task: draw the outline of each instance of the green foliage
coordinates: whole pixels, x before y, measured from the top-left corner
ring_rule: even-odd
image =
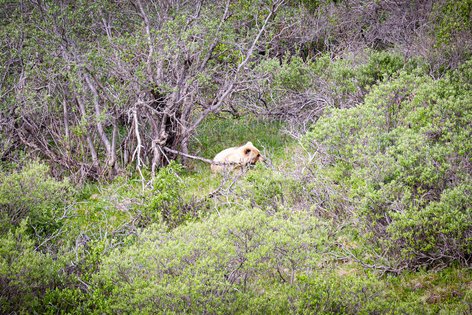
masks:
[[[470,18],[472,11],[472,1],[468,0],[457,1],[449,0],[442,4],[436,4],[436,10],[440,11],[439,15],[439,20],[436,24],[436,37],[438,45],[449,45],[453,39],[462,33],[469,32],[472,27],[472,23]]]
[[[26,165],[19,171],[14,171],[10,173],[0,173],[0,209],[2,217],[2,226],[11,224],[17,225],[24,219],[28,217],[28,223],[37,235],[47,236],[51,234],[57,229],[60,224],[60,218],[64,213],[65,207],[72,199],[74,190],[67,179],[59,181],[49,176],[49,167],[39,162],[33,161]]]
[[[243,179],[247,184],[243,189],[246,200],[250,200],[253,206],[259,207],[263,209],[270,208],[277,209],[284,201],[284,194],[291,190],[286,189],[286,185],[288,182],[281,173],[270,172],[270,170],[259,167],[258,171],[252,171]]]
[[[449,253],[457,255],[456,259],[460,259],[460,255],[469,255],[471,252],[470,244],[472,240],[470,218],[470,206],[472,203],[472,186],[469,184],[461,184],[453,188],[444,190],[441,195],[439,201],[433,201],[426,205],[423,209],[401,213],[391,213],[393,221],[387,230],[394,241],[399,241],[402,245],[407,244],[403,250],[406,255],[413,255],[417,253],[427,252],[440,257]]]
[[[64,231],[62,238],[63,242],[75,246],[76,242],[83,239],[90,240],[97,242],[106,242],[107,246],[113,246],[123,241],[123,235],[127,235],[135,229],[134,223],[139,214],[141,209],[145,203],[146,196],[142,189],[141,183],[135,180],[122,177],[117,177],[113,183],[87,185],[81,188],[77,196],[77,202],[71,206],[70,213],[64,221],[62,230]]]
[[[16,312],[32,313],[34,309],[40,310],[44,305],[42,299],[46,290],[55,287],[60,281],[62,276],[61,274],[62,262],[54,259],[51,255],[42,253],[36,250],[34,245],[35,241],[29,237],[28,226],[28,222],[26,219],[20,222],[18,227],[1,236],[0,241],[0,311],[5,314]]]
[[[391,298],[401,302],[396,305],[400,307],[394,309],[406,313],[450,314],[468,314],[472,300],[472,289],[467,286],[472,276],[470,269],[452,268],[448,268],[438,272],[427,272],[424,270],[413,272],[407,272],[397,277],[391,277],[388,279]]]
[[[236,202],[243,204],[249,207],[254,207],[262,209],[271,213],[278,210],[295,206],[300,199],[309,199],[303,195],[307,192],[302,187],[302,182],[293,178],[289,177],[285,174],[281,172],[269,169],[264,165],[259,163],[244,176],[235,190],[234,195]]]
[[[168,233],[157,225],[141,232],[137,243],[123,251],[113,253],[105,262],[95,280],[108,304],[114,312],[151,312],[156,309],[165,312],[195,312],[226,313],[245,312],[250,309],[266,312],[287,310],[286,291],[280,289],[288,288],[295,283],[297,275],[309,272],[315,262],[321,258],[320,254],[325,246],[326,229],[320,221],[305,214],[289,214],[285,212],[270,216],[255,208],[246,210],[228,210],[220,215],[213,215],[200,223],[192,223],[177,228]]]
[[[171,228],[175,227],[183,223],[192,217],[192,208],[190,204],[186,204],[184,200],[184,193],[185,185],[182,178],[178,175],[183,171],[182,165],[173,161],[167,166],[160,169],[153,181],[153,188],[150,193],[151,195],[148,201],[143,214],[145,222],[158,222],[161,220],[167,224]]]
[[[311,105],[320,99],[324,102],[324,106],[340,108],[353,107],[355,103],[360,102],[371,86],[388,79],[401,70],[409,71],[416,66],[414,61],[406,63],[401,55],[383,51],[364,51],[364,57],[347,56],[343,58],[333,58],[331,54],[325,53],[312,60],[303,61],[300,57],[286,55],[282,62],[277,59],[267,59],[257,65],[256,71],[266,78],[259,83],[266,92],[265,99],[269,100],[271,106],[280,106],[279,103],[288,102],[295,102],[298,106],[298,100],[303,93],[308,96],[303,106],[307,110],[298,115],[308,115],[309,110],[318,110]],[[282,111],[289,111],[291,108],[282,108]],[[301,110],[294,107],[293,111]]]
[[[298,57],[293,57],[291,58],[287,55],[282,62],[277,72],[271,74],[274,75],[273,83],[274,81],[274,88],[291,90],[294,91],[302,91],[308,88],[309,84],[311,83],[309,75],[309,65],[303,62],[302,58]],[[270,63],[276,62],[276,60],[271,60]]]
[[[52,178],[46,165],[35,161],[18,170],[7,164],[0,173],[0,313],[81,314],[141,313],[282,314],[457,314],[470,312],[472,303],[472,274],[469,267],[472,255],[472,129],[472,60],[462,63],[470,54],[471,0],[435,2],[431,11],[417,2],[364,3],[356,1],[288,0],[270,20],[246,66],[234,75],[274,1],[230,0],[227,19],[222,19],[225,1],[205,1],[197,9],[190,1],[181,4],[141,3],[149,21],[150,35],[138,3],[81,0],[74,2],[22,2],[20,7],[1,1],[0,26],[1,118],[2,160],[16,160],[21,143],[48,149],[42,152],[59,158],[72,173],[90,170],[89,176],[100,173],[107,153],[95,126],[100,121],[108,138],[116,137],[117,159],[129,160],[136,147],[134,128],[140,129],[143,162],[149,161],[161,112],[176,108],[169,117],[183,115],[187,118],[171,122],[174,128],[193,126],[193,119],[206,110],[231,82],[235,87],[223,106],[204,120],[190,140],[189,152],[210,159],[223,149],[252,141],[269,160],[231,178],[210,174],[208,165],[192,161],[187,169],[174,161],[159,170],[149,186],[132,176],[118,176],[108,183],[87,183],[76,195],[71,182]],[[292,130],[292,118],[301,125],[317,121],[297,145],[283,130]],[[346,49],[352,45],[362,47],[393,47],[396,52]],[[125,118],[135,109],[139,111],[136,125]],[[98,152],[98,170],[92,161],[91,146]],[[257,114],[281,118],[285,121],[261,120]],[[86,75],[99,92],[95,97],[87,83]],[[112,135],[112,125],[118,123],[117,133]],[[426,71],[439,75],[440,79],[431,78]],[[433,55],[439,64],[426,62]],[[408,36],[408,32],[418,33],[420,38]],[[404,43],[413,43],[406,53]],[[98,98],[98,114],[93,106]],[[150,171],[143,167],[145,179]]]
[[[373,276],[368,274],[357,274],[352,269],[350,272],[342,273],[321,273],[317,274],[312,277],[300,277],[300,291],[303,292],[300,301],[300,308],[304,313],[321,314],[355,314],[386,313],[394,309],[399,310],[401,306],[394,302],[387,300],[385,284],[380,281]]]
[[[379,84],[366,98],[361,106],[347,110],[334,110],[315,125],[313,130],[305,136],[306,145],[312,145],[317,151],[318,171],[349,187],[359,209],[357,213],[371,234],[391,256],[403,264],[432,264],[438,260],[458,260],[464,262],[463,257],[470,255],[471,217],[471,173],[467,163],[472,148],[470,122],[472,115],[470,88],[471,63],[469,62],[443,79],[435,81],[425,75],[403,72],[396,77]]]
[[[405,67],[405,62],[404,58],[400,55],[389,52],[383,51],[376,52],[369,53],[369,57],[366,63],[360,66],[360,68],[356,74],[359,84],[362,88],[367,88],[377,83],[388,79],[398,71]]]

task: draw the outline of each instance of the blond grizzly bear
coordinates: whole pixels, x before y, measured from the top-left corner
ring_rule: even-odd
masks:
[[[245,166],[249,164],[253,164],[264,161],[264,159],[261,155],[259,150],[250,142],[248,142],[244,145],[239,147],[234,147],[223,150],[214,157],[213,161],[221,163],[228,163],[228,165],[222,165],[212,164],[211,167],[212,172],[217,173],[224,171],[231,170]]]

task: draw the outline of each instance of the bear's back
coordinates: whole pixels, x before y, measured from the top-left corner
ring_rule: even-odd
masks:
[[[233,155],[236,154],[239,148],[240,147],[230,147],[232,148],[228,148],[220,152],[214,157],[214,161],[219,162],[224,162]]]

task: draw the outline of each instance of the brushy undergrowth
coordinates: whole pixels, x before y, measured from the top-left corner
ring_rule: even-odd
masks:
[[[313,166],[315,171],[330,177],[348,190],[356,210],[355,214],[362,222],[367,237],[379,246],[380,250],[385,253],[397,268],[415,268],[419,266],[432,266],[456,261],[469,266],[472,253],[472,168],[470,163],[472,144],[471,138],[472,98],[470,92],[472,85],[472,62],[467,62],[459,69],[436,81],[424,73],[400,71],[392,79],[382,82],[367,95],[363,104],[353,109],[333,110],[319,121],[303,140],[305,145],[314,153]]]
[[[37,161],[19,171],[5,171],[0,174],[0,204],[2,224],[0,238],[0,300],[3,313],[201,313],[224,314],[232,313],[385,314],[465,314],[472,309],[471,236],[471,179],[472,63],[468,62],[438,80],[430,77],[420,61],[405,62],[395,54],[373,52],[369,60],[354,67],[352,62],[321,57],[318,62],[290,61],[278,65],[275,84],[281,86],[292,85],[299,67],[312,73],[330,68],[324,79],[347,89],[332,92],[338,97],[335,106],[325,108],[320,118],[298,142],[287,135],[290,125],[245,115],[238,118],[212,117],[202,124],[190,147],[193,154],[211,158],[222,149],[252,141],[270,162],[224,176],[210,173],[208,164],[191,160],[187,167],[174,162],[158,171],[152,183],[144,169],[145,182],[139,177],[118,177],[111,183],[90,183],[76,190],[67,180],[57,180],[48,175],[48,167]],[[309,89],[309,80],[292,89]]]
[[[0,172],[0,216],[1,230],[6,231],[12,226],[18,226],[23,220],[27,219],[29,228],[39,237],[44,237],[54,233],[60,226],[62,222],[64,213],[64,207],[72,201],[74,190],[72,184],[66,179],[62,181],[58,181],[49,175],[49,166],[33,160],[31,163],[26,165],[19,171],[5,172]]]

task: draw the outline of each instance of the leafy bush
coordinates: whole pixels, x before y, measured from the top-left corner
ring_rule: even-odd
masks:
[[[0,238],[0,310],[2,314],[17,313],[30,313],[35,309],[39,310],[43,308],[42,299],[46,291],[56,286],[60,283],[62,275],[61,268],[63,265],[60,260],[55,260],[51,255],[42,253],[35,249],[34,240],[28,236],[27,227],[28,223],[27,220],[23,220],[16,229],[7,233]]]
[[[367,313],[384,312],[390,308],[390,301],[386,301],[384,284],[373,277],[368,275],[360,275],[356,273],[341,275],[335,273],[321,272],[311,277],[301,277],[299,286],[302,293],[299,308],[305,312],[316,314],[350,314]]]
[[[146,226],[152,223],[159,222],[164,222],[169,228],[173,228],[188,221],[199,217],[204,214],[203,210],[207,207],[207,200],[204,196],[197,198],[197,192],[202,192],[198,186],[198,180],[189,178],[186,182],[182,177],[185,173],[182,165],[174,161],[165,167],[160,168],[158,173],[153,180],[153,188],[146,193],[143,207],[137,209],[140,213],[141,218],[140,222],[141,226]],[[197,187],[190,187],[193,185],[197,185]]]
[[[258,80],[256,85],[257,89],[251,92],[244,93],[240,102],[243,104],[248,103],[248,99],[255,100],[246,105],[250,110],[272,117],[283,117],[284,121],[289,121],[289,128],[302,128],[314,122],[323,114],[324,110],[331,108],[351,108],[362,102],[371,86],[395,76],[401,70],[410,71],[421,61],[417,60],[406,62],[403,56],[391,52],[366,50],[362,55],[334,57],[330,54],[323,54],[312,60],[304,61],[301,57],[287,56],[281,60],[275,58],[262,61],[255,68],[256,78],[264,78]],[[254,101],[259,104],[255,106]]]
[[[267,64],[262,63],[263,67],[270,66],[264,70],[271,71],[275,70],[277,72],[272,72],[273,78],[272,88],[280,90],[295,91],[302,91],[307,89],[311,84],[310,67],[310,63],[306,63],[299,57],[293,57],[291,58],[287,55],[281,63],[276,59],[271,59],[267,61]]]
[[[286,290],[297,281],[297,275],[312,271],[326,245],[326,227],[318,220],[305,214],[290,214],[284,211],[270,217],[257,208],[245,210],[228,210],[220,215],[212,215],[203,222],[196,222],[176,228],[169,233],[157,225],[144,230],[135,244],[122,251],[116,251],[105,259],[100,272],[94,280],[102,297],[113,312],[152,312],[156,310],[164,312],[193,312],[224,313],[247,312],[248,308],[262,313],[266,312],[287,310]]]
[[[297,183],[290,179],[285,177],[282,173],[269,170],[259,164],[254,171],[252,170],[243,178],[236,195],[240,196],[242,202],[246,201],[246,203],[252,207],[257,207],[266,210],[276,210],[280,207],[288,206],[291,204],[288,199],[294,199],[297,194]]]
[[[158,222],[162,220],[167,223],[170,227],[174,227],[188,219],[189,213],[185,209],[183,197],[184,184],[178,173],[182,171],[182,165],[172,162],[167,166],[160,169],[153,181],[153,188],[150,199],[144,213],[145,221],[152,222]]]
[[[298,173],[288,169],[288,164],[296,162],[285,159],[281,170],[272,169],[260,164],[257,165],[241,178],[235,186],[234,191],[230,196],[224,196],[232,202],[253,208],[256,207],[271,213],[286,209],[290,209],[293,211],[307,211],[320,218],[329,219],[344,214],[340,209],[348,205],[343,200],[342,193],[337,189],[333,189],[334,184],[327,178],[316,177],[311,174],[301,174],[300,169],[301,165],[296,165]]]
[[[58,226],[60,217],[64,214],[64,208],[73,195],[73,188],[67,179],[59,181],[49,176],[49,167],[42,163],[33,161],[21,170],[10,173],[0,173],[0,209],[2,216],[2,224],[10,224],[17,225],[28,216],[28,222],[36,234],[45,236],[52,233]]]
[[[443,2],[435,3],[431,17],[433,28],[433,34],[435,41],[434,46],[429,53],[433,55],[438,65],[434,65],[438,72],[457,67],[461,63],[471,57],[472,37],[470,30],[472,26],[472,22],[470,17],[472,13],[472,0],[467,0],[457,1],[447,0]]]
[[[305,137],[305,145],[315,148],[318,166],[313,166],[317,171],[332,178],[351,190],[351,194],[358,208],[357,213],[370,235],[395,260],[403,266],[431,265],[443,261],[457,260],[465,264],[469,263],[471,253],[470,242],[472,234],[471,211],[471,198],[472,170],[469,163],[472,146],[471,138],[472,98],[470,93],[472,69],[472,61],[439,81],[417,72],[403,72],[393,78],[378,85],[366,96],[365,103],[356,108],[344,110],[332,110],[329,115],[321,119]]]
[[[375,84],[388,79],[393,75],[400,70],[405,67],[405,62],[404,58],[400,55],[389,52],[383,51],[373,52],[368,53],[368,59],[366,63],[361,65],[355,73],[359,83],[359,86],[365,89]]]

